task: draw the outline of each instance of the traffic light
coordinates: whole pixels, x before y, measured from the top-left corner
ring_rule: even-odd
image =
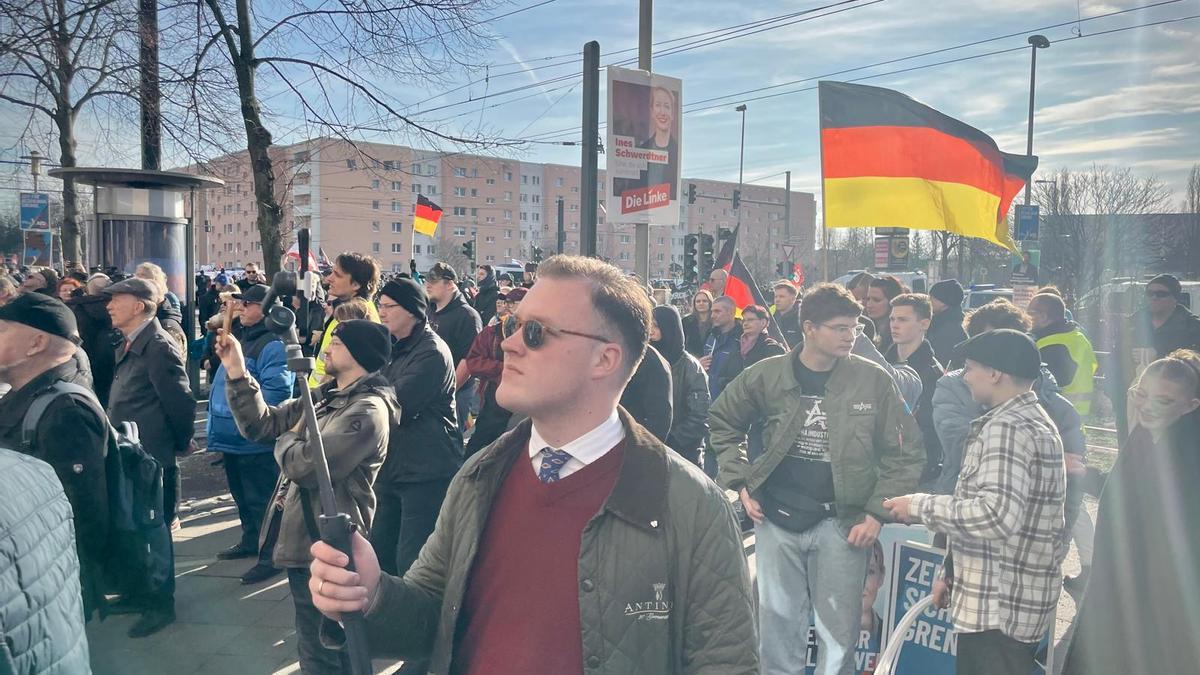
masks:
[[[685,284],[690,285],[696,283],[698,279],[697,256],[697,249],[698,237],[694,234],[687,234],[684,239],[684,280]]]
[[[735,210],[739,209],[741,200],[740,189],[734,189],[732,195],[732,208]]]
[[[779,278],[789,278],[788,263],[786,262],[778,262],[776,269],[776,276]]]
[[[534,245],[531,249],[532,262],[537,263],[542,262],[543,256],[543,248]]]
[[[700,264],[699,271],[701,276],[706,276],[710,273],[714,266],[714,237],[709,234],[703,233],[699,235],[700,239]]]
[[[692,183],[689,183],[687,196],[688,204],[694,204],[696,200],[697,192],[696,184]]]
[[[475,262],[475,243],[472,239],[462,244],[462,254],[466,257],[473,263]]]

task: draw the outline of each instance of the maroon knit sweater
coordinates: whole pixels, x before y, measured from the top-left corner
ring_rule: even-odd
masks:
[[[487,674],[491,675],[544,673],[565,674],[583,672],[579,601],[578,562],[582,530],[606,501],[618,477],[623,453],[623,441],[593,463],[557,482],[545,485],[539,480],[526,453],[520,453],[497,494],[482,536],[463,602],[460,637],[454,656],[452,672],[461,675]]]

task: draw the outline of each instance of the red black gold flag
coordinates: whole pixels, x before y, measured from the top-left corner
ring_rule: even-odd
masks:
[[[750,305],[759,305],[767,309],[772,304],[765,299],[748,268],[744,264],[737,250],[737,241],[740,228],[736,228],[730,238],[726,240],[715,261],[714,267],[725,270],[728,274],[723,294],[733,300],[737,310],[737,317],[741,317],[741,310]],[[773,315],[769,315],[768,333],[782,343],[786,343]]]
[[[417,202],[415,206],[414,221],[413,227],[414,231],[432,237],[436,232],[437,226],[443,213],[443,209],[423,195],[418,195]]]
[[[1001,152],[993,139],[983,132],[920,103],[896,91],[870,86],[835,82],[819,82],[819,97],[825,228],[890,227],[946,231],[984,239],[1017,251],[1008,231],[1007,214],[1015,196],[1022,190],[1036,168],[1038,158]]]

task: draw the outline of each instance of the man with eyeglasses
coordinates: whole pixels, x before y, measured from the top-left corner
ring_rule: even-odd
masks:
[[[390,333],[392,341],[391,360],[381,372],[393,387],[401,409],[400,425],[391,434],[387,457],[375,483],[375,491],[378,503],[370,540],[379,554],[381,568],[388,573],[402,575],[412,564],[432,531],[451,479],[460,467],[463,456],[463,439],[458,427],[454,402],[455,379],[450,349],[427,322],[428,301],[424,288],[411,279],[400,277],[390,281],[381,289],[377,304],[381,321]]]
[[[348,557],[323,544],[313,545],[312,588],[316,605],[335,621],[345,611],[365,611],[372,647],[410,658],[431,654],[429,672],[480,673],[758,673],[749,576],[733,511],[718,488],[638,424],[617,403],[648,343],[652,309],[644,291],[612,265],[590,258],[556,255],[540,265],[539,278],[516,312],[516,329],[503,341],[504,372],[496,397],[502,406],[530,418],[467,461],[453,481],[434,532],[413,567],[402,578],[380,573],[374,550],[360,535],[353,538],[355,573],[344,569]]]
[[[762,673],[799,673],[805,661],[810,611],[815,612],[818,646],[817,675],[848,675],[854,671],[854,653],[860,634],[863,585],[868,559],[884,521],[891,520],[882,500],[915,489],[926,459],[920,435],[894,381],[885,369],[850,352],[862,331],[858,320],[863,308],[841,285],[819,284],[804,296],[799,317],[804,336],[802,349],[756,363],[728,385],[709,410],[710,440],[720,459],[719,483],[735,491],[755,524]],[[761,430],[765,450],[751,462],[747,454],[747,438],[752,425]]]
[[[256,584],[280,573],[271,560],[271,546],[260,547],[260,530],[281,471],[273,456],[274,443],[247,438],[237,426],[229,403],[226,387],[228,374],[225,365],[217,367],[212,383],[207,420],[207,449],[223,453],[223,465],[231,493],[237,506],[243,535],[237,543],[217,553],[217,559],[224,560],[257,557],[257,564],[242,575],[242,584]],[[287,369],[287,357],[282,340],[268,329],[263,321],[264,311],[261,304],[270,290],[268,286],[259,283],[233,296],[240,305],[239,322],[242,328],[236,337],[242,342],[246,371],[258,382],[265,402],[269,405],[279,405],[291,397],[295,375]]]

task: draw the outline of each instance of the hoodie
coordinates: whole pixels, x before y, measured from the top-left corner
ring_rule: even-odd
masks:
[[[708,430],[707,415],[711,400],[706,373],[696,358],[685,350],[685,336],[681,318],[675,308],[668,306],[661,306],[653,308],[653,317],[661,337],[651,344],[671,366],[672,419],[666,444],[693,462],[698,462],[701,447]]]
[[[479,313],[470,306],[461,292],[456,292],[452,298],[434,311],[430,308],[428,323],[449,347],[452,358],[452,362],[455,366],[466,357],[475,338],[482,330],[482,322]]]
[[[660,340],[651,343],[670,364],[675,364],[683,354],[685,341],[682,320],[677,310],[670,306],[658,306],[653,308],[653,319],[661,335]]]
[[[483,325],[488,325],[496,313],[496,304],[499,290],[494,269],[478,284],[478,289],[472,305],[479,315]]]
[[[101,404],[107,406],[109,391],[111,387],[115,365],[115,354],[114,347],[122,342],[121,336],[114,331],[107,309],[108,296],[86,295],[81,297],[71,298],[67,304],[75,315],[82,348],[90,361],[94,389]]]

